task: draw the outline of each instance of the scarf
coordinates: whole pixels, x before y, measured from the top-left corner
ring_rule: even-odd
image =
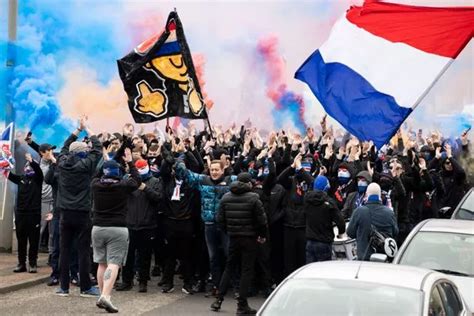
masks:
[[[180,201],[180,188],[183,182],[182,180],[175,180],[175,187],[173,191],[173,194],[171,198],[171,201]]]

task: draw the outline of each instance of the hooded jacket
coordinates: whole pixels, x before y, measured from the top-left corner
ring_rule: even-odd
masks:
[[[304,200],[304,210],[306,217],[306,239],[327,243],[332,243],[335,237],[333,228],[333,224],[337,225],[339,234],[343,234],[345,231],[345,223],[340,212],[335,204],[327,194],[323,191],[315,190],[316,191],[311,191],[306,194]]]
[[[73,210],[83,212],[90,212],[91,208],[91,201],[90,186],[92,178],[95,172],[96,166],[102,155],[101,149],[101,144],[98,138],[94,135],[89,138],[92,143],[92,148],[86,158],[81,158],[74,154],[69,152],[69,145],[77,139],[76,135],[72,134],[65,142],[58,159],[58,197],[57,206],[63,211]]]
[[[144,190],[134,190],[129,196],[127,204],[128,208],[127,217],[127,227],[132,230],[152,229],[157,228],[158,212],[158,205],[162,205],[163,201],[163,188],[161,180],[151,176],[142,182],[146,185]]]
[[[314,180],[310,174],[303,169],[296,171],[294,168],[288,167],[279,176],[277,181],[288,191],[288,202],[285,210],[284,225],[288,227],[297,228],[304,228],[306,224],[304,210],[304,197],[309,188],[311,187]]]
[[[226,193],[220,202],[220,207],[217,216],[217,222],[227,233],[231,237],[242,237],[267,236],[267,219],[263,207],[263,205],[259,198],[258,194],[251,192],[251,188],[250,186],[239,181],[235,181],[230,186],[230,192]]]
[[[355,210],[347,229],[347,235],[352,238],[355,238],[357,243],[357,254],[358,260],[369,260],[371,255],[373,252],[369,244],[370,235],[372,230],[372,225],[380,232],[390,236],[396,239],[399,231],[396,218],[392,210],[382,205],[381,202],[370,201],[365,205],[360,207]]]
[[[24,175],[20,176],[14,174],[10,172],[7,178],[18,186],[17,200],[16,211],[16,215],[20,214],[24,215],[33,214],[37,215],[41,214],[41,202],[42,194],[43,174],[41,169],[39,165],[35,161],[31,161],[30,165],[35,172],[34,176],[28,177]]]

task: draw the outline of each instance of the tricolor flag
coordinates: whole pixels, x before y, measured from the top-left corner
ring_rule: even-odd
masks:
[[[330,115],[340,123],[351,133],[362,140],[373,140],[379,149],[390,140],[400,126],[471,39],[474,31],[474,7],[422,7],[372,1],[366,1],[362,7],[355,6],[350,8],[344,16],[336,22],[327,41],[307,59],[295,74],[295,78],[307,83],[326,111]]]
[[[11,148],[13,137],[13,123],[10,123],[2,133],[0,137],[0,172],[7,176],[9,171],[14,168],[14,160],[13,156],[11,152]]]

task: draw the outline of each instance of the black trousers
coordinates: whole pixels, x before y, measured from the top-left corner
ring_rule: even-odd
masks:
[[[302,266],[306,264],[306,241],[305,228],[300,228],[284,227],[284,260],[285,276],[287,276]]]
[[[15,217],[16,234],[18,243],[18,263],[24,265],[26,264],[27,250],[27,246],[29,243],[28,257],[28,261],[31,266],[37,266],[38,250],[40,234],[40,230],[41,214],[16,214]]]
[[[256,289],[264,290],[268,290],[271,286],[271,267],[270,263],[271,241],[268,235],[266,238],[267,241],[263,244],[257,244],[256,269],[256,277],[255,279],[256,283]]]
[[[134,275],[135,262],[137,262],[138,266],[139,280],[140,283],[147,283],[150,276],[151,257],[156,231],[155,229],[133,230],[129,229],[129,245],[126,264],[123,268],[122,277],[124,283],[132,283]],[[136,252],[138,254],[137,261],[135,259]]]
[[[181,220],[165,219],[164,222],[165,246],[165,262],[163,274],[163,280],[165,284],[174,285],[174,275],[176,264],[176,260],[179,258],[185,285],[191,285],[192,281],[192,275],[193,231],[193,224],[191,220]]]
[[[60,227],[60,283],[63,290],[69,289],[70,275],[69,276],[70,258],[71,253],[69,250],[73,245],[75,237],[77,240],[77,251],[78,255],[80,287],[82,292],[91,289],[90,271],[91,265],[91,260],[90,256],[91,252],[91,234],[92,224],[89,212],[85,212],[69,210],[61,210]]]
[[[283,217],[273,223],[269,226],[270,242],[270,253],[271,271],[271,275],[274,282],[278,285],[285,278],[284,271],[284,253],[283,249],[284,241],[284,234]]]
[[[256,237],[230,237],[229,244],[229,252],[226,266],[219,285],[219,296],[224,297],[230,284],[233,273],[238,267],[240,262],[241,272],[239,288],[239,299],[247,299],[249,287],[253,278],[258,245],[257,244]]]

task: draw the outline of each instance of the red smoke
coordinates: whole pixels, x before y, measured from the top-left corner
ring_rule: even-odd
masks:
[[[213,107],[214,103],[215,102],[211,99],[210,99],[204,88],[206,84],[204,77],[205,59],[204,55],[200,53],[195,53],[197,54],[192,54],[193,62],[201,90],[201,93],[205,104],[207,109],[209,110]]]
[[[286,111],[290,112],[295,120],[294,124],[301,130],[307,127],[304,118],[304,112],[305,106],[302,96],[288,90],[287,87],[285,75],[285,62],[282,56],[279,55],[278,48],[278,38],[275,36],[269,36],[259,40],[257,47],[257,51],[262,60],[267,77],[267,87],[266,94],[273,102],[275,106],[275,110],[283,112]],[[281,125],[282,122],[276,121],[277,125]]]

